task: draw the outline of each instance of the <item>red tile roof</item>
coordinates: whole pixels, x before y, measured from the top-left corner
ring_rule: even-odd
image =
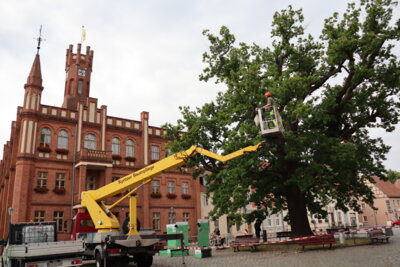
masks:
[[[390,182],[383,181],[381,180],[377,177],[373,177],[376,183],[375,186],[376,186],[385,194],[389,197],[400,197],[400,189]]]

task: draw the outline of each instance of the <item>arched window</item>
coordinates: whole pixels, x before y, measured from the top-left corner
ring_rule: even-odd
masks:
[[[63,130],[60,130],[58,133],[58,141],[57,148],[62,149],[68,149],[68,135],[67,131]]]
[[[46,145],[50,145],[51,137],[51,132],[49,128],[44,128],[41,130],[40,139],[40,143]]]
[[[78,87],[77,91],[78,95],[82,95],[83,89],[83,81],[82,80],[78,80]]]
[[[115,155],[119,155],[120,153],[120,139],[118,138],[113,138],[112,141],[112,154]]]
[[[130,139],[129,138],[126,142],[126,157],[134,157],[134,142]]]
[[[87,134],[85,137],[84,142],[84,148],[95,150],[96,150],[96,139],[95,135],[91,134]]]
[[[35,109],[36,101],[36,96],[38,96],[34,93],[32,93],[31,102],[31,107],[29,108],[34,109]]]

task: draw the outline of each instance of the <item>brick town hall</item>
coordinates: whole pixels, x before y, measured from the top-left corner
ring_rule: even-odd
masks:
[[[166,140],[162,138],[163,128],[149,126],[149,112],[142,111],[139,120],[120,118],[109,116],[107,106],[103,105],[98,108],[98,100],[90,96],[90,89],[94,52],[87,46],[85,52],[79,43],[74,53],[72,44],[66,51],[66,61],[65,68],[66,74],[63,103],[59,108],[41,103],[42,94],[46,92],[42,85],[41,65],[39,53],[35,56],[32,67],[24,87],[25,92],[21,107],[17,107],[17,118],[12,123],[10,139],[4,146],[3,158],[0,164],[0,239],[7,236],[7,225],[10,219],[13,223],[36,221],[56,221],[60,240],[68,239],[71,226],[71,220],[76,212],[74,207],[80,203],[81,191],[95,189],[142,168],[164,157]],[[160,233],[165,232],[165,225],[177,221],[189,221],[190,235],[195,235],[197,218],[200,218],[200,185],[187,174],[176,171],[169,171],[162,174],[138,190],[138,216],[143,228],[153,228]],[[113,212],[122,223],[128,213],[128,201],[126,200],[114,208]],[[106,204],[111,204],[117,200],[119,196],[107,199]],[[11,215],[7,212],[11,207],[13,211]]]

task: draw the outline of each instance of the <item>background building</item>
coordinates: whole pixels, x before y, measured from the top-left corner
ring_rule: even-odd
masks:
[[[144,111],[140,115],[140,120],[120,118],[109,116],[107,106],[103,105],[99,107],[97,99],[89,96],[94,53],[89,46],[83,52],[79,43],[75,53],[71,44],[66,52],[64,100],[60,107],[46,105],[41,103],[41,97],[43,92],[40,56],[36,55],[25,86],[25,94],[22,107],[17,107],[17,120],[12,122],[10,139],[4,146],[3,158],[0,164],[0,239],[7,236],[7,224],[10,220],[14,222],[37,221],[54,221],[58,222],[59,239],[68,239],[72,220],[75,212],[74,206],[80,203],[80,196],[82,191],[98,188],[162,158],[165,154],[166,140],[162,138],[163,129],[149,125],[149,113]],[[164,232],[166,224],[178,221],[189,221],[192,236],[196,234],[196,221],[200,216],[198,183],[194,182],[190,175],[175,171],[170,171],[156,177],[151,184],[146,184],[138,190],[138,217],[143,227],[155,229],[159,232]],[[128,213],[128,204],[126,200],[113,210],[122,223]],[[114,92],[124,97],[123,90]],[[118,197],[114,197],[106,202],[114,202]],[[10,208],[14,209],[11,215],[6,212]]]
[[[389,221],[398,220],[400,216],[400,179],[394,184],[380,180],[378,177],[374,177],[375,184],[367,182],[367,185],[371,187],[375,197],[374,204],[376,210],[373,209],[368,205],[364,203],[361,203],[362,212],[359,216],[360,221],[364,226],[379,225],[387,225]]]

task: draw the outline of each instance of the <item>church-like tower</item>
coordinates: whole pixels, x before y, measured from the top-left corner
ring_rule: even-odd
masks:
[[[86,48],[86,54],[81,53],[81,44],[77,44],[77,53],[73,53],[73,45],[70,45],[66,52],[66,67],[65,65],[66,76],[64,97],[64,101],[62,107],[72,110],[77,110],[78,104],[79,102],[86,106],[86,101],[90,94],[90,79],[92,70],[93,58],[94,53],[88,45]]]
[[[24,103],[20,113],[20,124],[19,138],[16,162],[15,173],[14,188],[12,196],[12,200],[13,206],[18,207],[13,214],[13,219],[16,221],[23,221],[27,220],[28,204],[30,200],[29,196],[26,192],[30,192],[30,179],[34,173],[35,169],[35,160],[38,125],[38,118],[37,114],[39,113],[41,96],[43,90],[40,60],[39,52],[36,55],[26,82],[24,86],[25,92],[24,99]]]
[[[66,73],[64,98],[62,106],[47,105],[42,102],[43,88],[39,50],[42,39],[39,35],[37,51],[24,88],[25,93],[22,106],[18,106],[16,120],[12,122],[10,139],[4,147],[3,157],[0,161],[0,226],[4,226],[9,222],[56,221],[59,241],[69,239],[69,230],[82,192],[99,188],[161,159],[166,153],[166,139],[162,138],[164,129],[149,125],[149,112],[143,111],[139,120],[109,116],[107,105],[98,106],[98,100],[90,96],[90,85],[94,52],[88,46],[82,53],[81,44],[77,44],[75,53],[71,44],[66,51]],[[192,226],[191,233],[196,236],[196,220],[201,216],[199,184],[191,179],[190,175],[171,170],[154,178],[154,183],[143,185],[138,191],[138,217],[144,228],[155,228],[156,232],[161,233],[165,231],[165,225],[174,221],[189,221]],[[122,223],[128,215],[129,206],[125,199],[112,210]],[[0,240],[7,237],[8,227],[0,227]],[[114,203],[121,196],[115,196],[106,200],[106,204]],[[167,194],[172,192],[176,194],[176,198],[168,198]],[[162,198],[151,196],[155,192],[161,193]],[[11,218],[6,212],[13,209]]]

